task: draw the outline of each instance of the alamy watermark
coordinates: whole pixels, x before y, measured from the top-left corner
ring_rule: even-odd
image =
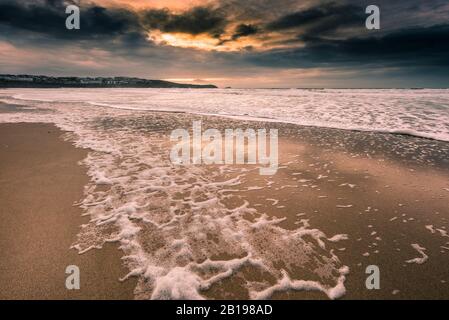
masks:
[[[369,290],[379,290],[380,288],[380,270],[378,266],[376,265],[370,265],[366,267],[365,273],[369,275],[366,279],[365,284],[366,288]]]
[[[192,136],[187,129],[179,129],[173,130],[170,136],[171,142],[177,142],[171,149],[170,154],[170,158],[173,164],[177,165],[222,164],[246,164],[259,165],[264,166],[259,169],[260,175],[274,175],[278,169],[278,129],[270,129],[268,133],[266,129],[224,129],[224,135],[217,129],[208,129],[202,132],[202,121],[194,121],[192,127]]]
[[[379,30],[380,28],[380,9],[378,6],[374,5],[370,5],[366,8],[365,13],[369,15],[365,21],[365,25],[368,30]]]
[[[66,9],[65,13],[69,16],[66,18],[65,25],[68,30],[72,30],[74,29],[79,30],[80,28],[80,10],[78,6],[74,5],[70,5],[66,7]]]
[[[65,273],[68,274],[68,275],[65,282],[66,289],[71,290],[79,290],[80,288],[80,270],[78,266],[74,265],[70,265],[66,267]]]

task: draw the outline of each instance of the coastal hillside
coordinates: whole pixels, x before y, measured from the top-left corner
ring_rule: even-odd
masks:
[[[0,75],[0,88],[83,88],[218,88],[214,85],[209,84],[205,85],[185,84],[171,82],[162,80],[152,80],[127,77],[57,77],[29,75]]]

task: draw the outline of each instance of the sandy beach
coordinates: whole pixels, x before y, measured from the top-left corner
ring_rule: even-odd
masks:
[[[307,143],[302,143],[295,139],[280,139],[282,162],[286,164],[300,157],[301,161],[282,170],[275,177],[270,189],[263,192],[256,190],[246,192],[243,198],[270,215],[280,218],[287,217],[280,225],[289,230],[305,224],[316,227],[327,235],[346,234],[349,239],[330,245],[342,262],[350,268],[345,284],[347,292],[343,299],[447,299],[449,295],[449,271],[441,266],[449,262],[449,238],[446,233],[449,216],[447,204],[449,199],[447,167],[431,168],[421,165],[408,165],[396,157],[387,156],[385,152],[378,152],[374,157],[356,156],[349,151],[324,150]],[[367,290],[365,283],[367,276],[365,268],[370,265],[378,266],[381,273],[381,290]],[[319,294],[291,291],[272,295],[277,299],[305,299],[325,297]],[[423,264],[407,263],[411,259],[421,256],[411,245],[417,242],[429,257]],[[255,175],[247,180],[253,185],[266,186],[264,179]],[[439,225],[440,232],[432,229]],[[296,276],[303,277],[300,271]],[[384,149],[392,147],[385,144]]]
[[[319,251],[314,238],[306,236],[301,243],[279,241],[273,232],[318,229],[329,239],[334,235],[346,235],[339,241],[327,241],[325,255],[338,256],[336,261],[350,269],[345,282],[346,292],[342,299],[446,299],[449,294],[449,270],[440,267],[449,263],[448,227],[449,175],[445,149],[431,148],[436,142],[424,139],[368,133],[229,120],[213,117],[202,117],[164,113],[136,117],[132,124],[144,136],[156,131],[167,139],[168,127],[161,131],[161,120],[178,123],[201,118],[206,127],[277,127],[280,131],[279,149],[280,167],[276,176],[260,176],[257,170],[249,170],[240,184],[226,187],[223,193],[235,195],[223,201],[228,209],[237,208],[245,203],[263,213],[270,219],[281,219],[274,224],[282,229],[262,229],[250,232],[254,252],[278,252],[279,256],[269,256],[278,268],[288,270],[291,278],[327,281],[332,285],[333,271],[322,265],[323,270],[317,273],[312,262],[296,265],[297,261],[295,245],[305,245]],[[1,164],[0,178],[2,206],[1,243],[1,297],[8,299],[129,299],[134,297],[135,276],[122,283],[117,280],[128,272],[119,259],[123,254],[115,244],[107,243],[99,250],[92,250],[80,255],[70,247],[86,218],[81,217],[83,210],[72,204],[83,197],[83,188],[89,181],[85,168],[76,163],[86,157],[88,150],[79,149],[60,139],[63,132],[49,124],[1,124],[0,128]],[[249,298],[245,288],[246,281],[276,284],[273,276],[258,271],[251,266],[244,266],[201,292],[204,298]],[[150,226],[137,223],[141,228],[138,240],[149,254],[157,254],[167,240],[162,238],[164,234]],[[275,299],[327,299],[325,293],[306,290],[274,290],[269,297]],[[69,292],[64,286],[66,265],[79,265],[82,276],[82,290]],[[381,290],[367,290],[365,286],[367,265],[377,265],[381,272]],[[228,249],[218,247],[210,260],[241,258],[243,253],[237,250],[231,256]],[[138,277],[137,298],[147,298],[153,290]],[[235,177],[236,173],[214,174],[216,168],[210,166],[210,171],[215,183]],[[117,130],[130,122],[110,119],[102,125]],[[166,220],[166,214],[156,204],[148,210],[156,212],[159,224]],[[423,256],[413,247],[414,243],[424,248],[425,260],[422,264],[409,261]],[[210,231],[205,233],[218,244],[223,241],[221,231],[216,234]],[[97,188],[102,196],[114,190],[100,184]],[[404,154],[409,141],[412,152],[404,160],[397,154]],[[248,221],[259,221],[249,213]],[[210,250],[210,243],[198,250]],[[304,261],[313,261],[306,255]],[[333,141],[345,141],[341,145]]]
[[[77,163],[87,155],[87,150],[75,148],[72,144],[61,139],[62,131],[49,124],[0,124],[0,197],[1,201],[0,214],[2,222],[0,226],[0,250],[2,257],[0,261],[0,299],[132,299],[134,286],[132,279],[121,283],[118,279],[127,273],[120,260],[121,254],[116,244],[108,244],[101,250],[93,250],[82,255],[73,249],[69,249],[75,240],[81,224],[89,220],[81,216],[82,210],[73,204],[83,198],[83,187],[88,181],[85,168]],[[80,268],[81,290],[67,290],[65,286],[66,270],[67,265],[76,265]]]
[[[449,271],[445,267],[449,261],[449,146],[447,142],[413,135],[409,129],[394,134],[381,131],[344,129],[301,125],[249,117],[229,117],[178,112],[115,108],[82,102],[112,97],[119,103],[125,95],[136,95],[135,91],[36,91],[24,93],[35,100],[25,101],[21,90],[17,99],[9,92],[0,107],[1,152],[0,189],[2,204],[1,249],[4,256],[0,281],[4,298],[57,299],[390,299],[446,299],[449,295]],[[195,124],[201,123],[201,132],[212,129],[221,134],[227,130],[278,130],[278,164],[276,174],[260,175],[265,164],[175,164],[170,155],[175,142],[169,136],[179,128],[190,136]],[[78,265],[81,272],[81,291],[69,291],[64,288],[67,265]],[[348,99],[362,101],[366,93],[390,103],[397,100],[374,91],[370,93],[345,91],[340,98],[342,106],[347,106]],[[366,286],[368,266],[379,268],[380,289],[369,290]],[[323,102],[336,94],[300,91],[297,98],[312,97]],[[149,93],[157,93],[164,104],[172,93],[164,91],[139,91],[137,102]],[[278,92],[252,93],[251,100],[265,94],[269,100],[278,99]],[[228,95],[222,97],[240,103],[247,93]],[[419,135],[434,134],[427,123],[423,122]],[[223,93],[203,92],[201,96],[210,100]],[[80,102],[46,102],[55,99],[85,99]],[[179,91],[177,95],[191,99],[191,92]],[[425,91],[421,99],[430,99]]]

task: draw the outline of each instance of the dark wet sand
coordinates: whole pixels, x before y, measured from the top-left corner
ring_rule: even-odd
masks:
[[[265,186],[265,189],[243,192],[241,198],[248,201],[259,210],[272,216],[288,218],[279,225],[290,230],[302,225],[301,220],[306,219],[312,228],[318,228],[330,237],[336,234],[347,234],[350,239],[327,245],[350,270],[345,285],[347,292],[343,299],[449,299],[449,237],[429,231],[426,226],[431,225],[444,231],[449,231],[449,169],[444,167],[429,167],[422,165],[407,165],[400,159],[394,159],[379,155],[371,158],[334,150],[324,150],[306,142],[300,142],[296,139],[282,138],[279,142],[281,162],[284,166],[272,179],[255,174],[248,179],[247,186]],[[326,295],[315,292],[291,292],[275,293],[273,299],[327,299]],[[380,290],[368,290],[364,284],[368,275],[364,272],[369,265],[377,265],[380,270]],[[416,243],[425,248],[429,259],[423,264],[406,263],[406,261],[421,256],[411,245]],[[267,198],[280,200],[277,205]],[[267,187],[266,179],[275,183]]]
[[[132,299],[135,283],[132,279],[122,283],[118,279],[127,273],[120,260],[122,253],[116,244],[106,244],[102,250],[92,250],[82,255],[69,248],[76,238],[80,225],[88,221],[81,216],[82,210],[73,204],[82,198],[84,185],[88,182],[85,168],[77,164],[86,156],[86,151],[74,147],[60,138],[63,132],[50,124],[0,124],[0,255],[0,299]],[[68,265],[76,265],[80,268],[81,290],[67,290],[65,286],[65,270]]]

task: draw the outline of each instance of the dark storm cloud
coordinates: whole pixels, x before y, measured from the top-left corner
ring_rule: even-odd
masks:
[[[334,61],[338,62],[374,63],[387,64],[394,63],[394,65],[406,67],[412,65],[427,66],[438,65],[443,67],[449,67],[449,41],[449,24],[421,28],[412,28],[400,30],[390,33],[380,37],[358,38],[352,38],[344,40],[335,41],[331,41],[313,38],[308,40],[308,50],[311,55],[323,56],[323,53],[334,53],[327,60],[330,62]]]
[[[73,1],[55,0],[20,1],[6,0],[0,0],[0,25],[6,26],[20,30],[26,30],[58,38],[73,39],[79,38],[84,39],[95,39],[101,36],[114,37],[131,34],[135,36],[139,34],[143,36],[147,29],[158,29],[164,32],[180,32],[194,35],[206,33],[217,37],[224,32],[227,21],[223,11],[207,7],[195,7],[181,13],[173,13],[167,9],[149,10],[142,12],[137,12],[118,7],[103,7],[90,2],[80,6],[81,29],[68,32],[65,26],[66,15],[65,8],[68,3],[77,3]]]
[[[139,30],[139,26],[137,22],[137,18],[135,14],[129,11],[121,9],[108,9],[95,6],[84,9],[82,13],[82,24],[83,22],[82,30],[96,34],[124,34],[133,31]]]
[[[399,30],[382,36],[361,38],[355,37],[342,40],[332,40],[309,36],[301,38],[305,43],[305,47],[287,50],[278,50],[254,56],[250,60],[260,65],[276,67],[300,67],[353,66],[367,65],[383,67],[414,67],[439,66],[443,68],[449,68],[449,24],[421,28],[417,27]]]
[[[48,33],[53,31],[58,26],[64,26],[65,18],[61,10],[57,11],[56,9],[61,3],[53,1],[48,3],[56,3],[51,7],[55,9],[49,9],[43,2],[37,1],[35,4],[29,1],[25,1],[20,3],[13,1],[2,1],[0,4],[0,24],[7,25],[16,28]]]
[[[68,15],[65,12],[65,8],[68,2],[61,0],[31,1],[19,1],[0,0],[0,26],[8,27],[14,29],[39,33],[58,38],[71,39],[83,39],[96,38],[100,36],[112,36],[123,35],[129,33],[134,34],[139,31],[138,20],[136,14],[125,9],[115,8],[105,8],[94,5],[90,5],[80,8],[81,12],[81,29],[68,31],[65,27],[65,21]]]
[[[179,14],[174,14],[167,9],[151,10],[146,11],[143,15],[143,24],[151,29],[158,29],[164,32],[177,32],[195,35],[206,33],[210,34],[214,36],[218,36],[222,34],[227,23],[224,13],[220,10],[207,7],[196,7]]]
[[[298,68],[327,68],[363,71],[369,68],[378,70],[387,69],[403,79],[409,74],[417,79],[420,74],[426,76],[428,80],[436,77],[449,79],[449,3],[445,0],[377,0],[373,2],[381,8],[381,30],[365,30],[366,6],[374,3],[370,0],[345,0],[333,2],[317,0],[227,0],[203,1],[207,5],[179,10],[179,6],[166,9],[134,9],[124,6],[108,5],[104,7],[93,0],[73,1],[81,6],[81,30],[66,30],[65,25],[65,6],[72,1],[57,0],[0,0],[0,40],[30,54],[36,49],[62,57],[74,52],[79,56],[79,60],[104,60],[105,70],[112,76],[119,69],[126,73],[130,65],[135,64],[135,75],[159,69],[164,76],[167,69],[173,66],[173,75],[184,69],[194,70],[204,68],[206,60],[208,69],[235,69],[243,75],[245,70],[258,70]],[[237,52],[226,52],[179,48],[167,44],[159,45],[148,40],[148,30],[199,35],[198,41],[211,36],[220,40],[210,42],[218,47],[238,48],[239,43],[245,45],[244,37],[252,37],[246,42],[254,44],[252,51],[249,46]],[[0,68],[15,66],[26,72],[27,61],[12,63],[13,53],[6,53],[0,61]],[[50,60],[46,66],[58,72],[67,68],[65,64]],[[96,56],[91,56],[90,48],[102,52]],[[75,65],[72,70],[89,70]],[[41,68],[44,64],[38,61],[34,65]]]
[[[236,28],[232,37],[233,40],[236,40],[242,37],[244,37],[256,34],[257,33],[260,31],[258,27],[254,25],[250,24],[239,24]]]
[[[343,27],[349,26],[362,25],[366,17],[364,13],[364,8],[351,4],[337,4],[332,2],[321,5],[312,7],[283,16],[274,21],[270,22],[265,28],[272,31],[279,31],[296,28],[306,27],[313,33],[319,32],[321,33]]]

